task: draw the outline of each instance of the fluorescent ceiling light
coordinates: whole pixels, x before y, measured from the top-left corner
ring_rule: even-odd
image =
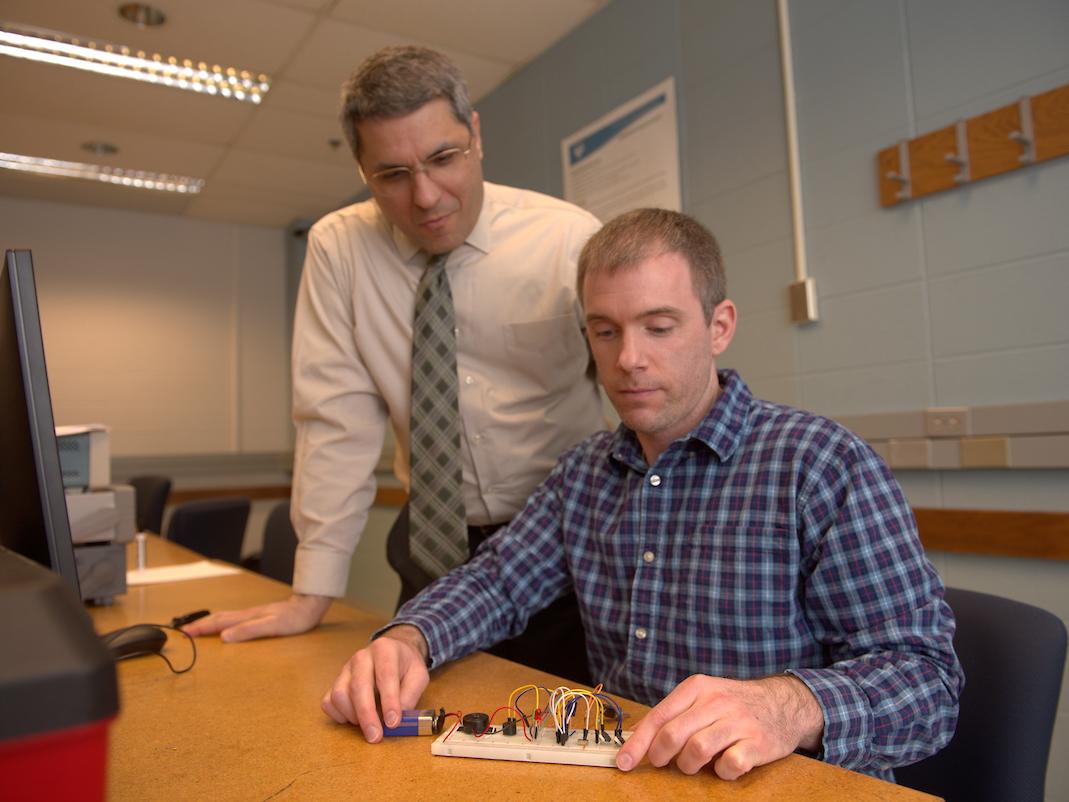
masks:
[[[119,168],[107,166],[27,156],[0,152],[0,168],[45,175],[68,177],[99,181],[128,187],[186,194],[195,194],[200,192],[204,184],[203,179]]]
[[[0,26],[0,54],[167,86],[259,104],[271,85],[267,75],[193,61],[135,51],[128,47],[90,41],[85,42],[66,34],[21,28],[3,22]]]

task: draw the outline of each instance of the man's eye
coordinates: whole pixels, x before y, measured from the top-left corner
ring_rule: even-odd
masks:
[[[411,171],[404,168],[398,168],[380,172],[376,175],[376,179],[383,183],[399,183],[407,179]]]
[[[440,168],[449,166],[456,158],[460,151],[456,149],[450,149],[436,154],[429,159],[429,164],[434,167]]]
[[[660,327],[654,326],[648,329],[652,334],[661,336],[669,334],[673,331],[673,327],[669,326]]]
[[[612,337],[615,332],[611,329],[592,329],[591,332],[594,337],[598,339],[607,339]]]

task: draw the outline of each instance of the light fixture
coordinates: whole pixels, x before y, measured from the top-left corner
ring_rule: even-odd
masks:
[[[185,194],[195,194],[200,192],[204,185],[203,179],[91,164],[36,157],[0,152],[0,168],[39,174],[93,180],[127,187]]]
[[[146,4],[133,2],[123,4],[117,9],[120,17],[140,27],[156,27],[164,24],[166,16],[161,10]]]
[[[0,23],[0,54],[146,82],[258,104],[270,88],[270,78],[266,75],[194,61],[136,51],[128,47],[88,40],[84,42],[70,35]]]
[[[118,147],[112,143],[100,141],[89,141],[81,144],[81,149],[99,156],[111,156],[118,153]]]

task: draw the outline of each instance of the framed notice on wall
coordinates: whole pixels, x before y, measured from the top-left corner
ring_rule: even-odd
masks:
[[[564,198],[591,212],[604,222],[623,212],[640,207],[658,207],[681,211],[681,203],[675,90],[671,77],[561,141]]]

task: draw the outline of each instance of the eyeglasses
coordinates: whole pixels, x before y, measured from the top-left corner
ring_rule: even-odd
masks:
[[[384,194],[394,194],[406,191],[413,185],[416,174],[425,173],[429,179],[438,183],[453,178],[465,162],[473,147],[473,140],[469,140],[467,148],[451,147],[438,151],[425,160],[412,167],[405,165],[394,166],[380,170],[365,176],[361,167],[360,172],[366,183],[374,185],[375,189]]]

